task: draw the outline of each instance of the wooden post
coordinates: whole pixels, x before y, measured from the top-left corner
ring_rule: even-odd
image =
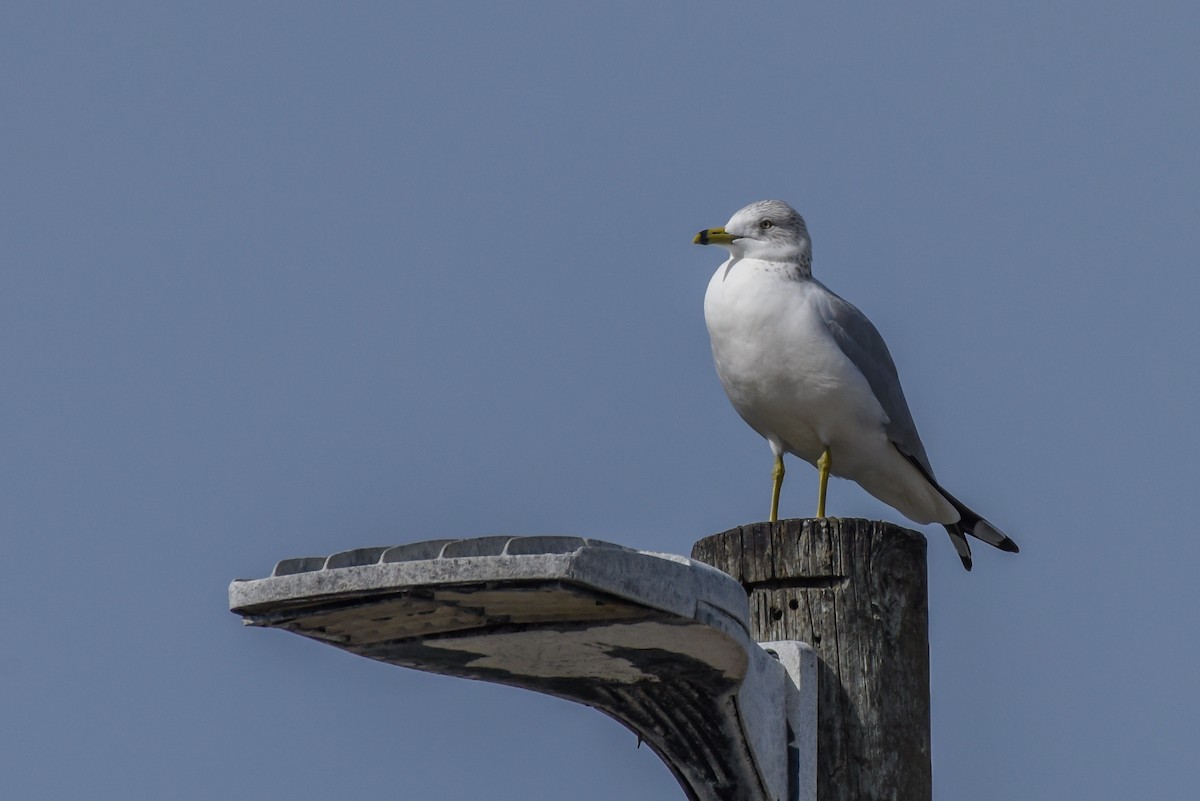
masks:
[[[723,570],[742,583],[749,595],[752,632],[758,641],[799,640],[809,643],[818,653],[817,798],[823,801],[930,801],[932,797],[930,749],[926,542],[922,534],[887,523],[858,519],[795,519],[749,525],[704,538],[693,546],[692,558]]]

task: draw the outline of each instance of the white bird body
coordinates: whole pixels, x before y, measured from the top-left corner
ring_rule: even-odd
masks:
[[[856,481],[871,494],[918,523],[956,523],[961,516],[892,445],[885,430],[889,419],[862,373],[844,353],[826,327],[817,303],[823,294],[833,294],[815,279],[798,274],[794,265],[731,256],[713,275],[706,293],[704,307],[718,377],[736,411],[778,453],[789,452],[814,465],[828,446],[833,455],[831,474]]]
[[[972,565],[968,534],[1003,550],[1017,552],[1017,544],[938,485],[910,413],[893,360],[879,332],[859,310],[811,277],[811,245],[804,219],[783,201],[758,201],[736,212],[725,227],[701,231],[694,240],[698,244],[719,244],[731,254],[709,281],[704,307],[717,373],[737,413],[769,443],[776,459],[771,516],[774,522],[783,475],[783,454],[790,452],[821,470],[818,516],[824,515],[825,481],[830,474],[853,480],[871,494],[918,523],[943,523],[966,569]]]

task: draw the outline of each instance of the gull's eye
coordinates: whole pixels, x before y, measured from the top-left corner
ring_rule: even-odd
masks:
[[[768,219],[765,219],[760,222],[759,227],[764,230],[770,229],[774,225],[772,221]]]

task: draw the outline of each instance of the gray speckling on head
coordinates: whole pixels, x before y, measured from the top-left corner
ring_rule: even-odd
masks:
[[[783,200],[763,200],[749,204],[734,214],[725,227],[727,232],[740,237],[747,256],[772,260],[776,259],[797,262],[805,274],[811,272],[811,242],[804,218]]]

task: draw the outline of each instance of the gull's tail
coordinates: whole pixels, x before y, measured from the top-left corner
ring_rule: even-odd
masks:
[[[957,522],[950,524],[943,524],[966,570],[970,571],[972,567],[972,556],[967,534],[1004,551],[1018,554],[1019,548],[1015,542],[992,524],[969,508],[939,485],[925,468],[914,457],[908,456],[909,460],[947,501],[958,511],[960,518]]]
[[[944,525],[966,570],[972,570],[972,561],[970,547],[965,535],[970,535],[984,542],[1007,552],[1018,553],[1020,549],[1014,541],[990,523],[942,490],[942,494],[950,501],[960,513],[960,519],[957,523]]]

